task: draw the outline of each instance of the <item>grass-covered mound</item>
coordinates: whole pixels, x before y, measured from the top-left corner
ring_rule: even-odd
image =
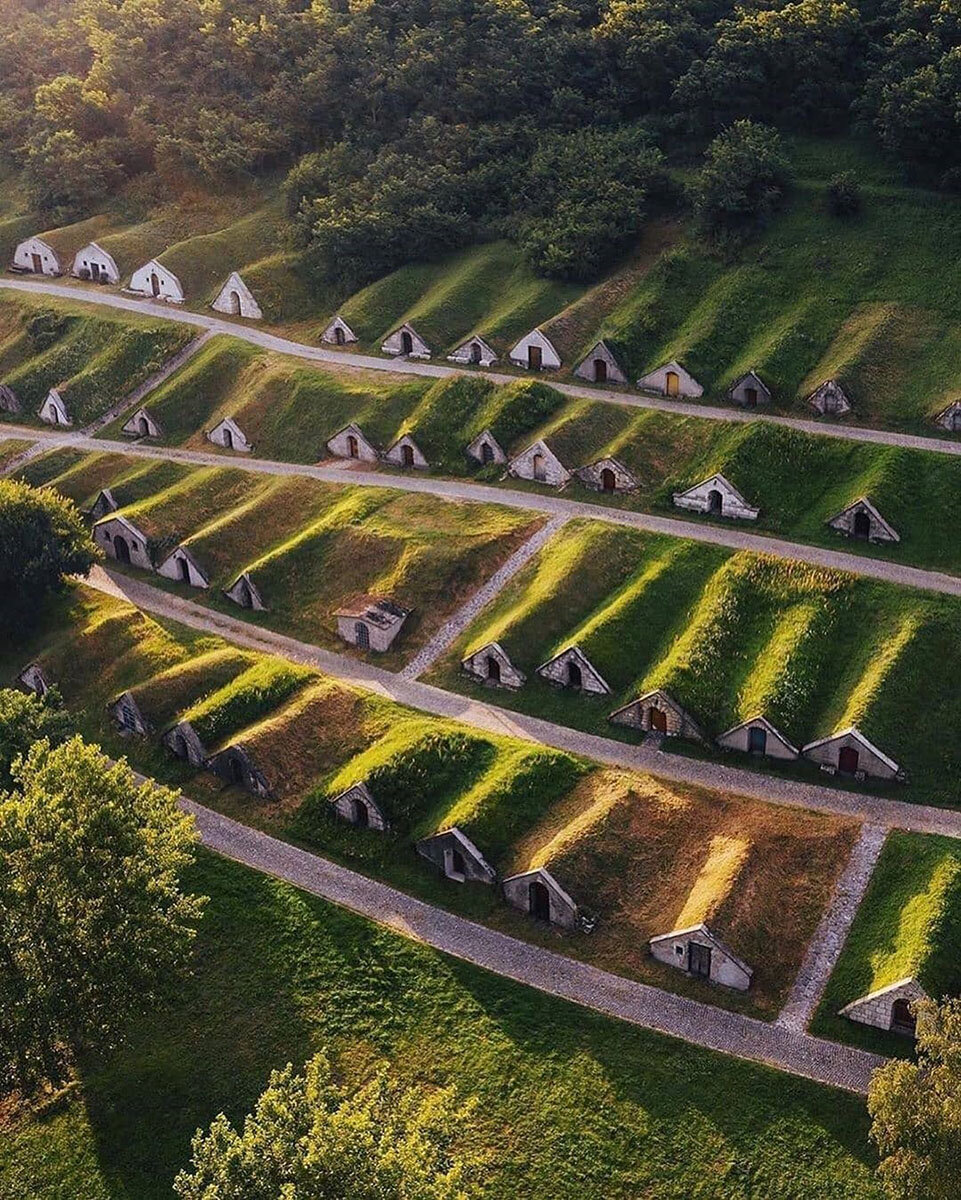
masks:
[[[59,388],[74,424],[81,427],[102,414],[156,371],[191,339],[191,331],[185,326],[141,316],[109,316],[89,307],[15,300],[0,297],[0,307],[6,314],[0,321],[0,380],[15,391],[23,411],[19,414],[0,413],[4,419],[37,421],[36,413],[51,387]]]
[[[185,480],[191,469],[179,463],[130,457],[117,453],[88,454],[65,449],[48,453],[30,461],[16,474],[35,486],[50,484],[84,511],[89,509],[102,489],[108,488],[120,508],[137,504]]]
[[[615,708],[653,687],[664,687],[713,738],[740,721],[763,713],[797,746],[853,724],[908,771],[910,786],[901,796],[946,804],[955,803],[961,763],[957,731],[961,726],[961,707],[953,681],[961,666],[954,630],[961,614],[957,598],[913,591],[806,565],[583,521],[571,522],[511,580],[433,670],[430,678],[445,686],[594,732],[612,732],[606,717]],[[612,689],[612,696],[592,697],[554,688],[536,675],[536,667],[572,643],[579,646]],[[518,692],[494,691],[475,685],[458,669],[461,659],[491,641],[499,642],[528,679]]]
[[[236,1123],[251,1109],[272,1068],[301,1063],[317,1048],[328,1046],[346,1079],[360,1082],[382,1058],[402,1080],[457,1086],[460,1096],[478,1099],[467,1133],[467,1148],[484,1153],[483,1193],[494,1200],[549,1194],[563,1200],[605,1195],[610,1200],[696,1195],[709,1178],[711,1200],[740,1199],[748,1186],[759,1194],[845,1200],[875,1200],[864,1103],[853,1097],[623,1025],[469,967],[267,877],[204,853],[188,883],[211,898],[198,937],[195,974],[175,1003],[134,1026],[127,1049],[83,1070],[82,1090],[42,1117],[10,1125],[0,1147],[0,1192],[43,1200],[82,1196],[86,1200],[167,1200],[173,1175],[189,1160],[191,1135],[223,1111]],[[589,1142],[591,1154],[572,1152]]]
[[[30,447],[30,441],[14,439],[0,439],[0,472],[2,472],[11,462],[15,458]]]
[[[281,705],[298,690],[304,687],[314,674],[310,669],[280,659],[262,657],[218,689],[179,713],[178,719],[190,723],[205,747],[211,750],[241,730],[254,724]]]
[[[161,732],[171,725],[178,714],[218,693],[247,669],[254,665],[255,656],[227,645],[194,656],[149,678],[129,689],[141,713],[154,731]]]
[[[814,1021],[813,1030],[835,1039],[850,1041],[891,1053],[906,1047],[903,1038],[859,1025],[838,1016],[839,1010],[852,1001],[911,976],[936,1000],[958,994],[961,982],[961,847],[954,839],[894,831],[888,837],[840,957],[831,976]]]

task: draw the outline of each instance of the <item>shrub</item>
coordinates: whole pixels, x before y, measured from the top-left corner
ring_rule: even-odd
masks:
[[[856,178],[852,172],[844,172],[834,176],[830,181],[827,190],[826,199],[829,212],[833,215],[841,218],[856,215],[861,209],[861,196],[860,187]]]
[[[763,227],[782,203],[790,180],[790,169],[776,130],[742,119],[717,136],[708,147],[705,164],[691,188],[692,199],[695,213],[704,231],[719,241],[737,241]]]

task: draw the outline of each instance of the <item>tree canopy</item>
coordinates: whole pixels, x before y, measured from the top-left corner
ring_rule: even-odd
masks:
[[[7,789],[12,785],[11,769],[15,761],[28,753],[34,743],[45,739],[53,746],[65,740],[70,731],[71,724],[69,716],[61,706],[57,695],[53,691],[43,698],[13,689],[0,689],[0,791]]]

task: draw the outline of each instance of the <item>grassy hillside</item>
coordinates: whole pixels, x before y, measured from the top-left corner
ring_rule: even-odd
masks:
[[[108,317],[89,307],[43,303],[4,297],[0,297],[0,380],[14,390],[22,406],[23,414],[0,413],[3,419],[39,423],[35,413],[51,387],[59,387],[75,425],[83,425],[97,417],[138,386],[191,339],[188,327],[138,316]]]
[[[0,439],[0,473],[10,464],[10,462],[15,458],[30,447],[31,441],[12,439]]]
[[[876,1194],[863,1104],[855,1098],[611,1021],[479,971],[242,867],[202,854],[188,884],[211,897],[198,939],[194,977],[172,1006],[133,1027],[126,1049],[84,1069],[82,1090],[37,1119],[13,1124],[0,1147],[0,1193],[50,1200],[68,1195],[93,1200],[151,1200],[169,1196],[172,1176],[188,1161],[190,1136],[222,1110],[235,1122],[251,1109],[271,1069],[328,1047],[345,1079],[361,1081],[383,1059],[402,1080],[457,1087],[459,1096],[478,1098],[466,1133],[464,1151],[481,1157],[484,1194],[494,1200],[550,1194],[562,1200],[603,1194],[613,1200],[694,1195],[710,1180],[710,1195],[718,1200],[743,1196],[747,1186],[759,1194],[837,1200],[873,1200]],[[570,1151],[590,1139],[590,1156]]]
[[[566,527],[516,575],[428,676],[444,686],[577,727],[610,734],[607,714],[652,687],[663,687],[687,709],[711,737],[758,713],[765,713],[797,746],[853,723],[908,770],[911,785],[897,793],[904,797],[953,805],[961,768],[954,733],[961,725],[953,676],[961,666],[952,632],[961,612],[956,598],[916,592],[804,565],[579,520]],[[572,643],[579,646],[611,687],[612,696],[592,697],[556,689],[537,677],[535,668]],[[529,679],[520,692],[492,691],[472,682],[458,669],[462,657],[491,641],[498,641]]]
[[[346,651],[336,631],[335,611],[362,593],[386,596],[412,610],[395,648],[377,660],[388,667],[398,667],[536,530],[543,518],[495,505],[447,502],[425,495],[323,484],[315,480],[252,475],[235,468],[193,468],[110,453],[84,455],[65,449],[32,461],[21,474],[31,482],[55,487],[86,509],[102,487],[111,487],[124,513],[147,536],[156,565],[178,544],[186,544],[209,575],[211,587],[203,594],[190,589],[191,597],[238,616],[243,612],[221,594],[243,570],[249,571],[269,610],[252,616],[264,624],[316,644]],[[151,575],[152,583],[182,591],[182,586]]]
[[[891,832],[816,1015],[813,1028],[826,1036],[872,1047],[889,1054],[907,1050],[903,1037],[857,1025],[837,1015],[843,1005],[908,977],[915,977],[934,999],[956,995],[961,984],[961,972],[958,967],[961,920],[961,848],[953,839]]]
[[[852,823],[758,805],[694,789],[666,787],[638,773],[614,773],[565,753],[425,716],[280,659],[234,651],[215,638],[203,638],[148,618],[123,601],[78,588],[67,597],[36,640],[0,655],[0,679],[10,679],[28,657],[37,660],[60,689],[81,731],[116,755],[125,754],[142,769],[248,824],[321,848],[325,853],[426,899],[598,965],[727,1007],[773,1016],[793,978],[854,835]],[[647,938],[679,923],[698,891],[715,842],[737,835],[745,845],[743,870],[730,874],[711,913],[737,950],[752,962],[762,957],[762,938],[773,938],[780,948],[759,967],[756,989],[744,997],[656,967],[645,952]],[[591,937],[542,928],[503,904],[496,889],[478,885],[459,887],[441,878],[413,851],[416,840],[455,824],[471,837],[502,876],[546,862],[600,924]],[[210,750],[240,740],[269,783],[272,797],[259,799],[164,754],[159,735],[178,719],[189,720]],[[332,815],[329,800],[358,780],[365,780],[390,821],[390,834],[352,828]],[[152,728],[148,738],[122,736],[108,717],[107,704],[129,688]],[[641,894],[660,898],[646,907]]]

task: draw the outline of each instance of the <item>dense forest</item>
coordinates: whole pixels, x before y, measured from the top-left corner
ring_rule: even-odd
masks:
[[[289,211],[308,260],[321,276],[355,286],[399,265],[495,235],[520,243],[536,271],[563,278],[594,277],[633,240],[650,207],[669,201],[673,185],[664,161],[696,160],[710,144],[709,162],[746,169],[749,195],[722,199],[748,223],[783,187],[783,171],[767,127],[830,133],[853,129],[869,135],[902,164],[906,177],[961,191],[961,0],[797,0],[759,0],[735,7],[723,0],[313,0],[0,0],[0,149],[25,178],[33,206],[62,220],[94,211],[138,178],[200,176],[221,186],[251,173],[284,172]]]

